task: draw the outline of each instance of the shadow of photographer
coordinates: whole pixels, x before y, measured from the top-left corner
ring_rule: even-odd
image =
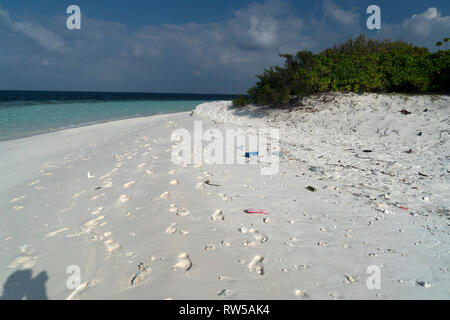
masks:
[[[46,271],[39,273],[36,277],[32,278],[32,269],[26,269],[24,270],[18,270],[11,274],[6,281],[3,288],[3,294],[0,298],[0,300],[47,300],[46,287],[45,285],[49,278]]]

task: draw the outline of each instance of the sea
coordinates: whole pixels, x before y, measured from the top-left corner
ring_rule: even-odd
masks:
[[[193,110],[198,104],[211,101],[235,99],[236,95],[210,94],[151,93],[109,92],[87,92],[37,91],[0,91],[0,141],[14,139],[70,128],[88,125],[115,120],[187,111]]]

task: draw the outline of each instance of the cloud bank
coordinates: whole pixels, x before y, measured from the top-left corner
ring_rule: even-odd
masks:
[[[323,2],[322,15],[312,18],[293,11],[289,3],[281,0],[269,0],[265,2],[255,2],[234,12],[228,21],[217,23],[166,24],[158,26],[147,26],[131,29],[124,25],[110,21],[96,20],[83,13],[82,30],[70,31],[65,26],[66,16],[56,17],[44,23],[14,19],[5,8],[0,7],[0,37],[2,44],[0,51],[0,89],[99,90],[116,91],[243,93],[255,80],[254,75],[270,65],[282,63],[277,53],[292,53],[304,49],[317,51],[332,44],[366,31],[364,19],[365,8],[345,10],[328,0]],[[429,8],[394,25],[382,24],[382,36],[394,39],[403,39],[421,45],[433,46],[434,42],[449,34],[442,34],[450,28],[450,16],[444,16],[437,8]]]

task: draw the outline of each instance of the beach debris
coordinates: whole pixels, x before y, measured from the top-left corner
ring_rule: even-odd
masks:
[[[211,183],[209,179],[205,181],[204,180],[204,184],[206,184],[210,186],[216,186],[216,187],[221,185]]]
[[[311,167],[310,166],[309,171],[316,172],[320,171],[319,170],[319,168],[315,167]]]
[[[135,285],[139,283],[143,280],[144,280],[144,274],[151,271],[151,269],[149,265],[141,262],[138,266],[138,270],[133,276],[130,282],[131,286]]]
[[[366,153],[370,153],[374,151],[373,150],[366,149],[362,150],[362,151]]]
[[[350,275],[345,275],[345,279],[350,283],[355,282],[356,280],[354,276]],[[345,281],[344,282],[345,284]]]
[[[429,177],[429,176],[420,172],[418,172],[419,175],[425,177]]]
[[[404,115],[408,115],[412,113],[404,109],[399,112]]]
[[[95,188],[94,191],[97,190],[101,189],[103,187],[99,186]]]
[[[250,209],[245,209],[244,212],[248,214],[269,214],[269,212],[259,209],[258,209],[248,208]]]
[[[187,253],[183,253],[178,256],[178,261],[172,268],[174,271],[178,269],[185,271],[187,271],[192,267],[192,263]]]
[[[410,209],[404,206],[399,206],[399,208],[404,210],[408,210]]]
[[[263,221],[266,225],[267,224],[271,222],[271,219],[269,218],[264,218]]]
[[[310,186],[306,186],[308,187],[304,188],[312,192],[317,192],[318,190],[314,187]]]
[[[426,288],[430,288],[431,286],[432,285],[424,281],[416,281],[416,285],[419,286]]]
[[[258,156],[259,153],[257,152],[246,152],[245,154],[245,158],[249,158],[251,157]]]
[[[224,289],[220,291],[217,295],[218,296],[229,296],[233,293],[231,291],[227,289]]]

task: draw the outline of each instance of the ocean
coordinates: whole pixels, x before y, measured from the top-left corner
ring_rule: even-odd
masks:
[[[0,91],[0,141],[14,139],[69,128],[122,119],[193,110],[199,104],[209,101],[234,99],[236,95],[200,94],[152,93],[91,92],[17,91]]]

